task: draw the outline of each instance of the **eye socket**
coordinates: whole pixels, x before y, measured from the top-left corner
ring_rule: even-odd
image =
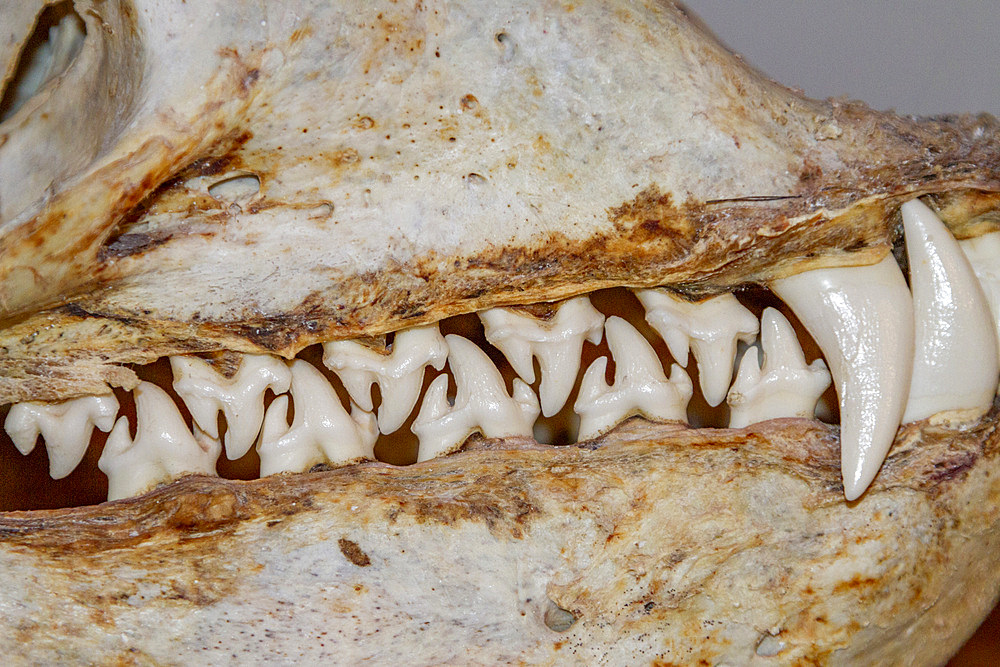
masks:
[[[211,196],[221,201],[228,202],[236,202],[248,199],[259,193],[261,184],[259,177],[255,174],[241,173],[220,180],[208,187],[208,191]]]

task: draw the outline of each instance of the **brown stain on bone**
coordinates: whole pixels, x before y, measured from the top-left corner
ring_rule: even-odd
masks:
[[[371,565],[371,561],[368,555],[361,549],[357,543],[346,538],[340,538],[338,541],[338,547],[345,558],[353,564],[359,567],[367,567]]]

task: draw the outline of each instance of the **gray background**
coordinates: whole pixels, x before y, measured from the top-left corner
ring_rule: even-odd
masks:
[[[868,102],[871,106],[913,115],[985,110],[1000,117],[1000,0],[827,0],[686,0],[685,4],[705,21],[721,40],[767,74],[785,84],[803,89],[808,95],[820,98],[846,96]]]

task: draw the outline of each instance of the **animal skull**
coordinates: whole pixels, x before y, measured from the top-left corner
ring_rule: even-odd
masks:
[[[853,103],[808,100],[747,68],[673,2],[560,3],[226,2],[87,0],[52,5],[66,16],[49,41],[51,74],[34,87],[17,74],[22,47],[48,1],[1,4],[0,61],[7,91],[0,106],[0,398],[12,406],[5,424],[19,450],[30,451],[40,430],[61,471],[83,456],[93,424],[110,433],[99,464],[113,479],[111,504],[0,515],[0,569],[11,583],[0,593],[3,643],[26,660],[179,662],[253,659],[440,663],[632,662],[942,662],[974,630],[1000,591],[996,411],[998,346],[993,312],[1000,128],[992,116],[906,119]],[[420,437],[415,466],[390,466],[378,435],[404,422]],[[220,450],[238,459],[252,444],[269,476],[244,482],[212,476]],[[538,443],[575,410],[587,436],[572,447]],[[839,397],[839,427],[810,417],[832,377]],[[700,428],[687,421],[725,419],[724,397],[745,428]],[[167,357],[176,376],[156,387],[144,366]]]

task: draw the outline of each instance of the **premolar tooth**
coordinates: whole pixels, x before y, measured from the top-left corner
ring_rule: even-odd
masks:
[[[446,336],[449,353],[449,364],[458,388],[454,405],[449,404],[447,398],[448,377],[440,374],[430,385],[412,429],[419,439],[418,461],[423,461],[447,453],[462,444],[471,433],[478,431],[487,437],[531,436],[533,424],[539,413],[538,399],[527,385],[517,377],[513,383],[513,398],[507,393],[502,376],[486,354],[471,341],[453,334]]]
[[[40,433],[43,437],[49,460],[50,476],[54,479],[60,479],[70,474],[82,459],[89,444],[94,426],[105,432],[111,431],[120,405],[113,393],[99,396],[85,396],[57,403],[24,402],[12,406],[5,421],[4,428],[21,454],[28,455],[34,448]]]
[[[109,486],[108,499],[113,500],[140,494],[156,486],[189,474],[216,475],[215,466],[222,447],[217,440],[210,438],[196,438],[188,429],[174,402],[164,390],[149,382],[141,382],[134,391],[137,423],[137,432],[134,441],[129,434],[129,420],[124,416],[119,418],[112,429],[98,463],[99,468],[108,476]]]
[[[374,459],[374,446],[378,433],[375,417],[352,403],[350,415],[343,407],[334,389],[318,370],[306,361],[296,360],[291,363],[291,382],[290,393],[295,401],[294,419],[290,427],[287,421],[288,396],[283,395],[276,398],[267,409],[257,448],[260,459],[260,475],[265,476],[280,472],[302,472],[319,463],[345,464],[364,459]]]
[[[842,475],[847,499],[854,500],[864,492],[878,471],[892,443],[903,414],[910,382],[914,344],[912,299],[902,274],[892,257],[888,256],[876,265],[867,266],[817,269],[774,281],[771,288],[790,307],[824,352],[838,393],[840,411]]]
[[[556,311],[551,318],[541,319],[515,309],[495,308],[479,313],[484,326],[486,339],[504,354],[515,371],[527,384],[535,381],[532,357],[538,358],[541,374],[539,392],[542,414],[547,417],[556,414],[564,406],[575,383],[580,367],[584,339],[596,345],[600,343],[603,330],[604,316],[596,310],[585,295],[564,302],[555,306]]]
[[[908,259],[915,323],[915,352],[909,396],[903,418],[904,422],[921,420],[938,413],[949,412],[964,420],[978,418],[991,407],[1000,373],[997,337],[988,303],[974,272],[951,233],[932,210],[918,200],[912,200],[901,207]]]
[[[372,411],[371,385],[378,382],[382,399],[378,412],[378,425],[381,433],[392,433],[400,427],[412,411],[418,399],[424,376],[424,369],[428,364],[440,371],[446,363],[448,348],[436,324],[397,332],[393,341],[391,353],[384,354],[355,341],[335,341],[324,343],[323,364],[336,372],[353,400],[364,410]]]
[[[682,367],[686,367],[689,345],[698,363],[699,383],[706,401],[711,406],[719,405],[725,398],[732,379],[738,340],[750,344],[758,332],[758,319],[731,294],[724,294],[696,303],[687,302],[663,288],[634,291],[646,311],[646,320],[664,339],[673,357]]]
[[[244,355],[238,370],[232,378],[226,378],[205,361],[196,357],[176,356],[169,358],[174,377],[173,387],[187,407],[195,423],[211,438],[218,439],[218,412],[223,411],[227,422],[225,445],[227,457],[234,460],[243,456],[253,444],[260,430],[264,411],[264,392],[270,388],[276,395],[288,391],[291,375],[284,361],[267,355]]]
[[[817,401],[830,384],[831,376],[821,358],[808,365],[791,324],[777,309],[767,307],[762,314],[760,339],[763,350],[763,364],[760,359],[760,349],[755,346],[749,348],[742,358],[736,378],[727,396],[727,401],[731,408],[730,428],[741,428],[753,423],[784,417],[797,417],[812,418]]]
[[[972,267],[988,302],[993,317],[993,327],[998,336],[998,346],[1000,346],[1000,232],[994,232],[979,237],[958,241],[959,245]]]
[[[607,343],[616,364],[614,386],[609,388],[605,380],[607,357],[601,357],[595,360],[585,372],[574,408],[581,418],[579,440],[585,440],[604,433],[629,416],[639,414],[654,420],[671,420],[686,421],[686,408],[694,390],[689,377],[680,366],[673,364],[669,381],[665,376],[661,363],[651,345],[636,329],[623,319],[613,316],[605,322]]]

